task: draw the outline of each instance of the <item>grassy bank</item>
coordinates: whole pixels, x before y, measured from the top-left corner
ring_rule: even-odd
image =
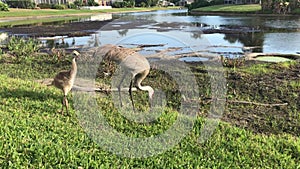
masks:
[[[261,6],[258,4],[252,4],[248,5],[219,5],[204,7],[191,10],[194,12],[215,12],[236,13],[255,13],[260,11],[261,10]]]
[[[134,12],[150,11],[159,10],[167,10],[177,8],[175,7],[170,7],[166,8],[162,7],[155,7],[151,8],[118,8],[99,10],[82,10],[68,9],[64,10],[46,9],[37,10],[25,9],[17,9],[11,8],[9,12],[0,11],[0,19],[4,20],[0,23],[0,27],[11,27],[19,25],[34,24],[44,23],[51,22],[57,22],[61,21],[72,20],[84,17],[88,17],[91,15],[110,13]]]
[[[66,21],[73,20],[79,20],[77,19],[87,17],[88,19],[90,14],[87,14],[85,17],[85,13],[84,16],[80,15],[81,16],[71,15],[62,17],[58,16],[46,17],[41,17],[33,18],[35,17],[26,18],[22,17],[23,19],[17,19],[17,17],[10,18],[6,18],[7,20],[8,21],[0,22],[0,27],[12,27],[20,25],[32,25],[36,24],[37,25],[43,23],[60,22],[62,23]]]
[[[70,59],[66,58],[59,61],[54,57],[39,54],[32,55],[25,60],[16,60],[12,57],[7,55],[0,55],[0,82],[0,114],[1,122],[0,129],[1,133],[0,146],[0,168],[76,168],[80,166],[86,168],[232,168],[299,168],[300,152],[299,125],[299,106],[297,99],[291,100],[299,94],[300,87],[298,81],[291,76],[287,76],[288,72],[294,72],[299,66],[298,62],[287,63],[254,65],[235,69],[226,69],[228,76],[228,89],[227,98],[246,99],[265,103],[283,100],[290,102],[288,107],[266,107],[251,105],[227,104],[224,117],[211,137],[205,143],[199,143],[198,139],[201,135],[200,129],[205,125],[205,112],[209,111],[209,103],[201,102],[201,109],[193,127],[189,134],[171,149],[163,153],[147,158],[138,159],[122,157],[109,152],[90,138],[81,126],[82,122],[78,118],[74,109],[74,93],[70,98],[71,110],[68,116],[62,116],[58,112],[61,106],[62,93],[58,89],[35,82],[36,79],[52,78],[59,70],[68,69],[70,65]],[[135,123],[123,116],[114,108],[112,98],[108,96],[97,96],[98,108],[110,124],[118,131],[132,137],[149,137],[166,131],[179,115],[177,110],[173,108],[175,100],[171,97],[168,105],[158,119],[151,123]],[[162,89],[171,95],[176,93],[173,83],[167,80],[165,74],[155,70],[151,70],[149,77],[145,80],[145,84],[149,84],[156,88]],[[199,91],[205,96],[209,94],[206,84],[208,78],[203,65],[190,65],[199,83]],[[144,92],[139,92],[134,95],[137,107],[143,107],[147,96]],[[283,72],[287,77],[278,84],[279,80],[273,81],[275,76],[282,77]],[[274,86],[270,85],[263,79],[268,79]],[[105,83],[105,78],[96,81]],[[127,152],[125,146],[123,152]]]
[[[0,18],[17,17],[32,17],[51,16],[62,16],[77,15],[81,15],[96,14],[103,13],[122,12],[135,12],[142,11],[161,10],[172,9],[171,7],[167,8],[158,7],[154,7],[152,8],[117,8],[98,10],[84,10],[68,9],[64,10],[46,9],[35,10],[27,9],[20,9],[10,8],[10,11],[8,12],[0,11]]]
[[[261,11],[261,5],[257,4],[248,4],[246,5],[217,5],[204,7],[193,9],[191,11],[192,14],[206,13],[209,14],[209,13],[213,14],[215,13],[222,14],[253,14],[265,16],[269,15],[273,16],[275,15],[279,16],[282,14],[275,14]],[[292,15],[298,15],[300,14],[300,10],[298,9],[296,9],[291,12]]]

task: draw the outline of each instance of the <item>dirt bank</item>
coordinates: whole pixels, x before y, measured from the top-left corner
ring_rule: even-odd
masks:
[[[71,36],[82,36],[90,34],[98,30],[105,25],[110,22],[112,21],[110,20],[106,20],[108,21],[97,21],[77,22],[68,23],[53,25],[41,25],[23,26],[4,28],[0,28],[0,31],[9,32],[7,33],[14,34],[20,34],[24,35],[25,34],[29,36],[35,37],[46,36],[64,36],[62,35]]]

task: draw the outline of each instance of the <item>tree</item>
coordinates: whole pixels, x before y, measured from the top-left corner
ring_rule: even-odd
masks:
[[[158,2],[158,0],[147,0],[146,2],[147,6],[150,6],[148,7],[152,6],[156,6]]]
[[[297,8],[299,8],[299,1],[297,0],[290,0],[289,7],[290,5],[291,10],[293,10]]]
[[[125,6],[131,8],[133,8],[135,5],[135,0],[125,0],[127,1],[123,1],[125,2]]]
[[[296,9],[297,8],[299,8],[299,4],[298,0],[263,0],[261,1],[262,11],[267,12],[273,13],[284,14],[287,12],[290,12]]]

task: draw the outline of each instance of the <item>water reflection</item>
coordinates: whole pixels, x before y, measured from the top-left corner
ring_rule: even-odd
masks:
[[[181,61],[188,62],[202,62],[210,60],[208,58],[198,57],[183,57],[178,59]]]
[[[264,53],[271,53],[275,51],[275,48],[277,53],[290,54],[291,52],[296,53],[300,52],[300,33],[296,32],[292,32],[290,33],[268,33],[264,35],[263,50]]]
[[[186,46],[190,46],[193,51],[215,53],[231,57],[238,55],[243,55],[244,52],[252,52],[279,53],[294,54],[299,52],[300,32],[299,34],[300,20],[298,17],[271,17],[249,16],[188,16],[186,10],[169,10],[165,11],[158,11],[120,14],[101,15],[87,18],[86,17],[69,22],[77,22],[97,20],[116,19],[100,29],[100,30],[91,36],[73,37],[64,36],[64,44],[70,47],[88,45],[90,45],[92,39],[99,38],[99,44],[116,43],[124,42],[124,39],[130,39],[125,46],[135,47],[133,45],[159,43],[163,40],[157,36],[147,36],[150,34],[155,35],[172,37]],[[158,48],[148,48],[141,52],[150,54],[157,50],[164,50],[157,47]],[[166,46],[172,48],[179,47],[173,40],[172,42],[166,42]],[[56,45],[62,41],[56,39],[51,42],[44,42],[50,45]],[[146,36],[139,36],[139,39],[133,37],[144,34]],[[181,52],[187,52],[182,49]],[[251,49],[246,51],[245,49]],[[56,22],[51,22],[57,24]]]
[[[120,26],[120,28],[126,28],[116,34],[113,29],[101,30],[103,41],[108,41],[115,42],[123,38],[129,37],[137,33],[150,32],[162,33],[169,36],[179,39],[185,43],[200,51],[207,51],[225,54],[229,52],[237,54],[244,53],[248,49],[252,49],[247,51],[248,52],[287,53],[294,54],[298,52],[297,45],[300,44],[298,38],[300,35],[298,31],[300,22],[299,17],[271,17],[249,16],[187,16],[184,11],[177,10],[175,11],[164,11],[144,13],[137,13],[122,15],[122,17],[129,16],[126,20],[127,23]],[[146,20],[150,23],[145,23],[136,25],[139,20]],[[292,44],[287,46],[281,44],[289,44],[293,42]]]

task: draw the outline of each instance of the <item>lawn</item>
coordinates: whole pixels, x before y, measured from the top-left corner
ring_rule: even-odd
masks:
[[[258,109],[260,114],[254,114],[256,119],[252,119],[252,111],[245,117],[251,125],[244,127],[240,126],[229,120],[221,120],[213,134],[204,142],[197,141],[201,135],[201,129],[209,120],[205,118],[205,112],[210,111],[207,107],[208,103],[202,102],[199,114],[195,119],[191,130],[185,137],[172,147],[165,151],[146,158],[132,158],[119,155],[108,150],[103,143],[96,142],[83,128],[85,124],[79,116],[75,103],[77,94],[73,91],[69,98],[72,109],[67,115],[61,115],[58,111],[61,107],[62,92],[52,86],[46,86],[36,82],[37,79],[52,78],[60,69],[68,69],[70,64],[69,57],[59,61],[54,57],[39,54],[33,55],[26,59],[16,60],[7,54],[0,54],[1,73],[0,78],[1,83],[0,88],[0,133],[0,168],[7,168],[129,168],[254,168],[300,168],[299,109],[296,100],[290,102],[290,107],[283,108],[277,107],[273,109],[249,105],[226,105],[226,112],[235,117],[244,114],[243,110]],[[133,138],[150,138],[164,132],[178,119],[182,117],[176,108],[175,100],[171,96],[169,105],[162,109],[160,116],[154,121],[150,123],[137,123],[128,119],[114,107],[111,95],[94,95],[98,105],[96,112],[92,118],[103,117],[115,130]],[[259,79],[258,83],[262,83],[261,76],[269,76],[281,72],[288,71],[292,67],[299,66],[299,63],[281,64],[264,64],[259,68],[255,67],[255,73],[251,74],[252,67],[240,68],[234,70],[228,69],[228,74],[236,76],[233,80],[228,82],[228,98],[233,97],[253,99],[259,99],[259,95],[253,89],[247,94],[248,86],[232,85],[236,80]],[[151,83],[156,89],[165,85],[170,94],[176,93],[171,83],[164,79],[166,74],[152,70],[149,76],[145,81],[146,84]],[[200,65],[192,68],[199,83],[199,89],[202,93],[206,84],[203,80],[207,79],[203,66]],[[283,92],[277,94],[279,98],[299,90],[298,80],[296,84],[287,83],[279,89]],[[147,94],[140,92],[133,94],[138,108],[144,107]],[[123,140],[109,140],[111,134],[104,129],[93,123],[97,127],[95,131],[107,132],[103,140],[110,144],[118,143]],[[131,145],[119,144],[119,154],[126,154]],[[285,114],[277,117],[276,110],[289,113],[290,120],[282,119]],[[262,67],[271,69],[274,71],[257,73]],[[160,149],[159,144],[149,144],[150,148],[156,147]],[[190,118],[184,115],[183,120],[189,123]],[[166,143],[172,143],[172,140],[160,140]],[[261,101],[267,101],[269,97],[263,97]],[[233,88],[237,94],[233,95]],[[83,114],[88,118],[90,114]],[[275,111],[270,114],[270,109]],[[159,85],[156,81],[162,81]],[[90,102],[85,103],[91,106]]]
[[[252,4],[248,5],[218,5],[205,7],[194,9],[192,10],[196,12],[198,11],[201,12],[225,12],[242,13],[253,13],[257,12],[261,10],[261,5],[257,4]]]
[[[71,111],[70,116],[62,116],[57,111],[60,107],[61,92],[53,88],[46,87],[32,81],[7,77],[7,75],[0,75],[1,84],[0,93],[1,103],[0,108],[1,126],[0,124],[1,137],[0,164],[1,168],[76,168],[80,166],[84,168],[130,168],[134,167],[141,168],[232,168],[299,168],[300,142],[299,138],[288,134],[272,135],[255,134],[250,131],[232,126],[227,123],[221,122],[211,138],[203,143],[196,142],[200,135],[200,130],[204,123],[203,117],[198,117],[192,131],[178,144],[171,149],[161,154],[146,158],[129,158],[116,155],[106,150],[89,137],[84,131],[73,110]],[[153,130],[158,128],[148,125],[139,125],[128,123],[119,123],[125,120],[120,116],[114,116],[117,112],[111,111],[112,107],[105,103],[110,101],[103,99],[101,108],[112,114],[107,116],[118,129],[122,128],[124,133],[131,132],[135,127],[136,137],[143,137],[148,133],[158,132]],[[170,111],[166,114],[162,115],[161,119],[169,119],[170,114],[178,114],[174,111]],[[163,120],[154,125],[168,125]],[[160,128],[161,132],[165,129]],[[144,129],[139,131],[139,128]]]
[[[98,10],[85,10],[67,9],[63,10],[49,9],[31,10],[33,9],[20,9],[10,8],[10,11],[8,12],[0,11],[0,18],[11,17],[30,17],[49,16],[54,16],[83,15],[87,15],[103,13],[120,12],[128,12],[143,11],[160,10],[173,9],[171,8],[156,7],[150,8],[141,8],[135,7],[137,8],[117,8]]]
[[[63,17],[55,16],[57,15],[50,17],[45,17],[31,18],[19,20],[18,19],[14,20],[9,20],[8,18],[8,21],[0,22],[0,27],[12,27],[20,25],[34,25],[34,24],[38,25],[40,23],[49,23],[58,22],[62,23],[66,21],[73,20],[78,20],[78,18],[82,18],[89,17],[88,15],[80,16],[72,15]]]

